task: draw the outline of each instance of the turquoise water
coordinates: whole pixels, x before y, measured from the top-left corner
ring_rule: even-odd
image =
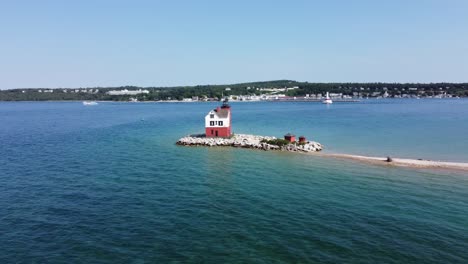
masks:
[[[377,166],[291,153],[269,152],[228,148],[177,147],[174,142],[183,135],[203,131],[203,116],[216,104],[206,103],[102,103],[94,107],[85,107],[78,102],[51,103],[0,103],[0,263],[159,263],[173,262],[221,263],[225,262],[284,263],[341,262],[358,263],[466,263],[468,259],[468,176],[458,172],[421,170]],[[375,100],[354,104],[336,104],[329,106],[311,103],[233,103],[234,132],[280,136],[289,131],[322,142],[330,152],[468,161],[468,100]]]

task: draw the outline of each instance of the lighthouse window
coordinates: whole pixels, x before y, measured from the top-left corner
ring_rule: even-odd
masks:
[[[223,121],[218,121],[218,125],[220,126],[223,126]]]
[[[214,126],[215,125],[215,121],[210,121],[210,126]]]

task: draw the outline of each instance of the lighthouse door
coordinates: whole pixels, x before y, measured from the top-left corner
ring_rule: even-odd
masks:
[[[215,134],[215,136],[218,137],[218,131],[216,129]]]

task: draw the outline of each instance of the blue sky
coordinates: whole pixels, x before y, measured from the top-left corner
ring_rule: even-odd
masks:
[[[76,1],[40,1],[0,1],[0,89],[22,87],[84,87],[129,85],[150,86],[162,86],[229,83],[282,79],[315,82],[468,82],[468,0],[437,0],[276,1],[179,1],[120,1],[116,0]]]

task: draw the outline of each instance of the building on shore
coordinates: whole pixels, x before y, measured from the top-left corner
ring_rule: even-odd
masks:
[[[304,136],[300,136],[299,139],[299,143],[307,143],[306,137]]]
[[[112,90],[107,92],[107,94],[112,95],[132,95],[145,94],[149,94],[149,91],[147,90],[137,89],[139,90],[131,90],[125,89],[123,90]]]
[[[292,143],[294,143],[296,140],[296,136],[293,134],[289,133],[285,135],[284,138],[286,140]]]
[[[222,105],[222,106],[212,110],[205,116],[205,131],[206,137],[230,137],[232,133],[231,120],[231,108],[226,99]]]

